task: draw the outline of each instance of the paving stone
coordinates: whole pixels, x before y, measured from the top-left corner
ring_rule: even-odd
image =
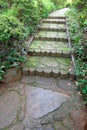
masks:
[[[21,68],[14,68],[7,70],[6,73],[4,80],[5,83],[13,82],[21,79],[22,73],[22,72]]]
[[[8,129],[11,130],[24,130],[24,126],[23,123],[19,123],[15,125]]]
[[[40,129],[43,130],[53,130],[55,129],[51,126],[44,126]],[[38,130],[39,130],[39,129],[38,128]]]
[[[10,125],[11,125],[11,124],[14,120],[16,117],[18,109],[19,98],[17,93],[15,92],[9,92],[1,96],[0,97],[0,129],[2,129]]]
[[[22,77],[21,82],[23,83],[30,84],[33,83],[31,84],[35,83],[36,80],[34,76],[26,76]]]
[[[68,98],[68,96],[61,93],[55,92],[50,90],[46,90],[41,88],[37,88],[26,86],[27,103],[26,110],[26,117],[39,118],[44,116],[48,113],[53,111],[61,106],[63,102],[64,103]]]
[[[58,81],[58,85],[59,87],[69,91],[71,91],[69,90],[73,91],[77,89],[75,83],[72,81],[65,79],[67,80],[63,79],[61,79]]]
[[[56,79],[49,77],[50,78],[46,77],[37,77],[36,81],[40,88],[40,86],[51,86],[55,84],[56,80]]]
[[[34,130],[35,128],[35,130],[40,128],[41,126],[40,121],[37,119],[35,119],[31,117],[25,117],[25,120],[23,122],[25,130],[29,130],[27,129],[32,130]]]
[[[21,81],[23,83],[35,86],[39,87],[43,86],[41,87],[47,87],[45,88],[49,87],[48,88],[52,86],[56,83],[56,79],[49,77],[50,78],[46,77],[32,76],[24,76]]]
[[[63,125],[62,122],[55,122],[54,124],[55,130],[70,130],[70,129]]]
[[[74,125],[70,118],[69,119],[67,118],[63,120],[63,124],[67,127],[68,130],[72,130],[71,129],[75,130],[74,126]],[[76,129],[76,130],[80,130],[81,129]]]
[[[60,121],[64,120],[67,115],[67,114],[64,110],[60,110],[56,112],[55,112],[53,116],[53,119],[56,121]]]
[[[51,126],[43,126],[39,128],[27,129],[25,130],[53,130],[55,129]]]

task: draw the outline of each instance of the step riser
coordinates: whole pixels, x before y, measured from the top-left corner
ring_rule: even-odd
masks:
[[[66,19],[66,17],[60,17],[62,16],[56,17],[52,17],[50,16],[47,18],[52,19]]]
[[[66,24],[66,21],[43,21],[43,23],[48,23],[59,24]]]
[[[47,37],[36,37],[33,39],[38,40],[40,40],[45,41],[43,40],[50,41],[59,41],[64,42],[68,42],[68,39],[64,38],[55,38],[49,37],[51,38]]]
[[[75,75],[73,74],[68,73],[64,74],[59,73],[61,72],[57,73],[55,71],[55,73],[51,71],[51,72],[48,73],[44,71],[32,70],[34,71],[26,70],[28,71],[24,71],[23,74],[25,76],[33,76],[31,75],[40,76],[49,77],[60,78],[58,77],[65,79],[70,78],[75,79]]]
[[[32,51],[28,51],[28,53],[26,54],[33,56],[44,56],[57,57],[70,58],[71,58],[71,54],[70,53],[66,53],[66,54],[61,51],[59,52],[61,53],[53,52],[55,53],[51,52],[44,52],[46,51],[42,52],[38,52]]]
[[[59,29],[53,28],[41,28],[41,26],[39,30],[46,31],[53,31],[62,32],[66,32],[66,29],[60,28],[61,29],[57,28]]]

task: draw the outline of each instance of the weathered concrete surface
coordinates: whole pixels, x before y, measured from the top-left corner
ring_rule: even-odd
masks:
[[[4,128],[10,125],[15,119],[17,114],[19,102],[19,98],[17,93],[15,92],[9,92],[1,96],[0,97],[0,129]]]

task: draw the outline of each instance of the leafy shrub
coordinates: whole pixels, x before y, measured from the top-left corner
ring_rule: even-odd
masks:
[[[86,25],[86,20],[85,20],[87,16],[86,17],[86,13],[82,13],[84,12],[84,10],[81,12],[80,12],[76,9],[71,9],[71,10],[68,14],[69,19],[70,31],[71,31],[70,33],[73,47],[75,48],[76,54],[76,70],[75,68],[76,76],[77,80],[80,86],[83,86],[80,88],[85,98],[86,104],[87,102],[87,84],[86,86],[87,82],[87,61],[86,50],[86,46],[84,46],[85,41],[84,38],[84,32],[85,34],[84,29],[86,28],[87,24]]]
[[[37,0],[37,5],[40,17],[45,18],[43,17],[47,17],[50,12],[55,9],[54,3],[49,0],[44,0],[46,1],[42,0]]]
[[[0,0],[0,14],[1,12],[0,19],[0,80],[2,80],[4,76],[6,68],[7,69],[16,66],[21,62],[25,61],[25,59],[23,56],[22,49],[23,51],[22,43],[24,39],[33,33],[37,27],[37,25],[41,18],[43,18],[47,16],[55,7],[52,1],[48,0],[28,0]],[[20,42],[21,44],[19,44]]]
[[[6,48],[5,47],[3,51],[2,49],[2,54],[0,56],[0,80],[2,80],[5,74],[5,71],[10,68],[14,67],[18,67],[16,66],[21,65],[19,64],[26,61],[25,55],[23,55],[23,53],[19,47],[20,46],[15,46],[17,47],[10,47],[12,48],[8,47],[8,49]]]
[[[9,17],[9,16],[0,15],[0,42],[4,43],[8,43],[12,41],[13,40],[20,40],[24,38],[25,36],[25,30],[22,23],[19,22],[19,20],[12,16]]]

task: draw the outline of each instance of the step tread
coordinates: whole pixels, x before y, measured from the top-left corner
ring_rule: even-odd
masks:
[[[59,32],[55,31],[57,32],[53,31],[40,31],[36,34],[35,38],[38,37],[43,37],[56,38],[67,38],[67,36],[66,32]]]
[[[70,53],[73,51],[69,48],[68,43],[64,42],[50,41],[44,41],[38,40],[34,40],[29,47],[28,51],[30,52],[39,53],[40,55],[40,52],[54,53],[57,54],[61,53],[66,54],[68,53],[70,56]]]
[[[42,23],[41,26],[41,27],[46,28],[46,27],[49,28],[66,28],[65,24],[58,24],[48,23],[50,24],[46,23]]]
[[[64,24],[59,24],[47,23],[42,23],[40,27],[40,29],[46,29],[50,30],[51,29],[55,30],[56,29],[60,29],[60,31],[65,30],[66,30],[66,25]]]
[[[46,18],[48,19],[43,19],[43,23],[45,21],[58,21],[62,22],[62,21],[66,22],[66,20],[64,19],[54,19]]]
[[[49,19],[66,19],[66,17],[64,16],[48,16]]]

